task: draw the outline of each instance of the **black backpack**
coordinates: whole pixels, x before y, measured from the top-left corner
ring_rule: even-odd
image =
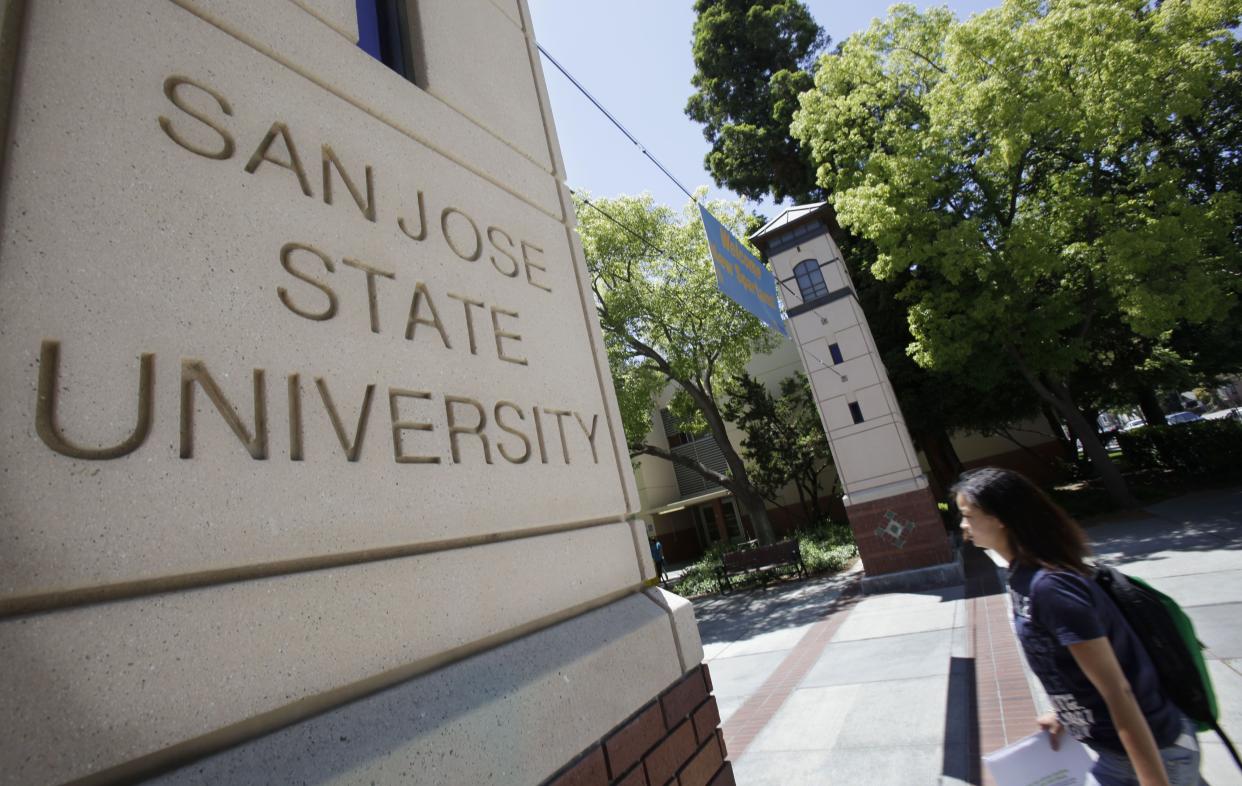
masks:
[[[1112,600],[1143,644],[1157,672],[1164,691],[1191,720],[1197,723],[1200,731],[1213,730],[1219,735],[1240,768],[1242,763],[1232,743],[1218,724],[1218,707],[1202,652],[1204,646],[1196,637],[1192,622],[1176,602],[1138,578],[1129,576],[1108,566],[1095,566],[1094,578],[1096,582]]]

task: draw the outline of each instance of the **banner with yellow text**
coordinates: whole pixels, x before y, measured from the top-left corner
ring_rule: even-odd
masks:
[[[776,296],[776,281],[771,271],[742,245],[732,233],[704,208],[700,205],[702,219],[714,265],[720,291],[751,313],[764,323],[782,334],[787,335]]]

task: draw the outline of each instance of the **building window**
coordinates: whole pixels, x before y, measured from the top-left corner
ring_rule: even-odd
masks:
[[[817,260],[809,259],[801,262],[793,269],[800,291],[803,303],[828,295],[828,290]]]
[[[391,69],[411,82],[416,81],[410,38],[410,27],[407,9],[407,0],[356,0],[359,32],[359,47]]]
[[[849,402],[848,405],[854,423],[862,423],[864,420],[859,404],[856,402]]]
[[[843,357],[839,346],[836,342],[829,345],[829,351],[834,364],[839,364],[843,363]]]

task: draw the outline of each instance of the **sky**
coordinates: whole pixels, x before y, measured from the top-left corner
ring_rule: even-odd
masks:
[[[717,187],[702,163],[709,148],[700,125],[683,114],[694,71],[691,50],[694,17],[693,0],[528,0],[536,39],[689,190],[708,185],[710,198],[736,198],[734,193]],[[543,68],[570,187],[604,197],[650,192],[659,203],[682,207],[687,197],[585,98],[546,58]],[[832,39],[830,49],[853,33],[866,29],[873,17],[885,15],[889,4],[842,0],[806,0],[811,13]],[[916,2],[921,9],[945,4],[961,19],[999,4],[999,0],[953,0],[949,2]],[[779,211],[770,200],[752,206],[771,219]]]

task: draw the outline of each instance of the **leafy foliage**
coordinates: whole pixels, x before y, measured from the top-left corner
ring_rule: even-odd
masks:
[[[788,196],[807,202],[816,190],[810,162],[788,131],[800,93],[812,87],[812,77],[807,69],[829,40],[800,0],[696,0],[693,52],[696,72],[691,81],[696,90],[686,105],[687,116],[704,125],[704,135],[712,147],[704,162],[718,184],[756,200],[770,191],[778,202]]]
[[[835,572],[845,569],[859,553],[848,525],[830,523],[822,526],[795,533],[804,565],[810,575]],[[722,547],[717,546],[710,549],[697,561],[685,569],[672,591],[684,597],[691,597],[719,592],[721,588],[717,571],[721,563]],[[764,580],[760,575],[731,578],[735,587],[742,587]]]
[[[730,440],[718,402],[727,386],[743,372],[752,354],[772,351],[778,338],[757,319],[718,291],[697,207],[690,203],[681,215],[646,196],[578,201],[579,228],[627,440],[632,455],[645,454],[684,464],[734,493],[750,515],[761,539],[768,543],[772,536],[762,497],[751,484],[744,464]],[[672,406],[680,421],[714,436],[730,471],[723,476],[690,459],[646,442],[657,398],[671,384],[678,388]],[[709,209],[720,222],[742,238],[753,221],[739,202],[710,202]]]
[[[945,8],[921,13],[902,5],[820,61],[814,90],[803,94],[792,132],[808,146],[841,224],[877,246],[873,272],[881,279],[906,279],[912,357],[925,368],[954,373],[961,382],[985,393],[1017,372],[1072,425],[1114,495],[1128,499],[1125,487],[1083,414],[1069,384],[1126,342],[1145,339],[1148,349],[1181,325],[1219,322],[1233,309],[1242,267],[1236,237],[1242,198],[1223,174],[1237,157],[1238,140],[1221,131],[1237,121],[1215,116],[1215,94],[1237,81],[1237,48],[1228,28],[1237,25],[1237,0],[1199,0],[1158,4],[1104,0],[1047,3],[1011,0],[959,24]],[[1204,179],[1203,161],[1216,162],[1217,176]],[[1190,145],[1189,139],[1216,140],[1216,149]]]
[[[807,524],[812,525],[820,520],[819,488],[821,476],[832,464],[832,456],[808,378],[801,371],[779,383],[779,396],[774,396],[759,382],[745,373],[735,379],[721,411],[743,432],[742,452],[754,485],[765,498],[774,502],[781,490],[791,483],[795,485]]]
[[[1184,424],[1151,426],[1118,434],[1118,440],[1125,455],[1135,466],[1150,469],[1166,469],[1185,475],[1231,475],[1242,471],[1242,420],[1231,417],[1222,419],[1197,421]]]

